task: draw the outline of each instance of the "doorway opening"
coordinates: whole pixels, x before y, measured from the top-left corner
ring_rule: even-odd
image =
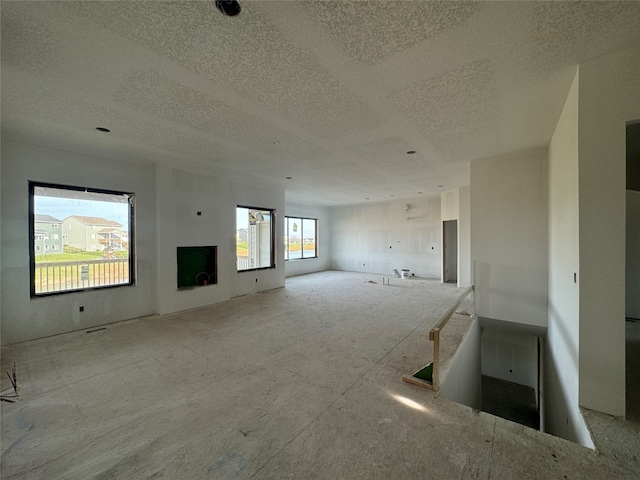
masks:
[[[443,221],[443,283],[457,283],[458,279],[457,273],[458,265],[458,229],[457,220],[450,220],[446,221]]]
[[[626,262],[625,277],[626,283],[625,300],[625,340],[626,412],[626,420],[640,425],[640,120],[627,123],[626,130]]]

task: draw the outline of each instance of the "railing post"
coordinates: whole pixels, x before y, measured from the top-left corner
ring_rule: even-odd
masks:
[[[437,391],[439,387],[439,342],[439,330],[434,331],[433,346],[433,367],[432,380],[433,390]]]

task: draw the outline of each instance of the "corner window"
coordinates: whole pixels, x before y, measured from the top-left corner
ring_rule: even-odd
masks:
[[[275,210],[255,207],[238,206],[236,212],[236,245],[237,267],[238,271],[254,270],[275,267],[274,236]]]
[[[285,217],[285,234],[284,238],[285,248],[285,260],[290,260],[312,258],[317,258],[317,219],[294,217]]]
[[[134,284],[134,193],[30,182],[29,186],[30,228],[30,253],[31,297],[40,296],[92,289]],[[69,232],[63,235],[50,233],[50,229],[61,229]]]

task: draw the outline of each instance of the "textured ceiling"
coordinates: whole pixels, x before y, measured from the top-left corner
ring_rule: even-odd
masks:
[[[441,190],[469,184],[469,162],[479,158],[547,146],[578,63],[640,44],[640,2],[575,2],[329,1],[307,2],[241,1],[242,13],[233,19],[222,16],[209,1],[44,2],[4,1],[0,2],[2,45],[2,135],[110,158],[167,163],[178,167],[185,162],[197,162],[241,180],[249,178],[285,188],[289,201],[307,204],[336,205],[438,194]],[[97,125],[111,128],[109,135],[96,132]]]

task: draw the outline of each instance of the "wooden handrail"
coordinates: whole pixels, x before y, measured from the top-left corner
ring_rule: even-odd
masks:
[[[454,314],[456,310],[469,294],[475,290],[474,285],[471,285],[461,294],[457,300],[441,317],[437,324],[429,331],[429,340],[434,342],[433,349],[432,376],[432,381],[429,382],[413,375],[404,375],[403,380],[409,383],[429,388],[435,391],[439,390],[439,342],[440,332]],[[473,317],[476,317],[475,308],[475,299],[474,297]]]
[[[434,340],[434,335],[442,329],[453,315],[455,311],[466,297],[474,290],[474,286],[470,285],[460,296],[454,305],[451,306],[447,311],[441,318],[439,322],[430,330],[429,335],[429,340]]]

